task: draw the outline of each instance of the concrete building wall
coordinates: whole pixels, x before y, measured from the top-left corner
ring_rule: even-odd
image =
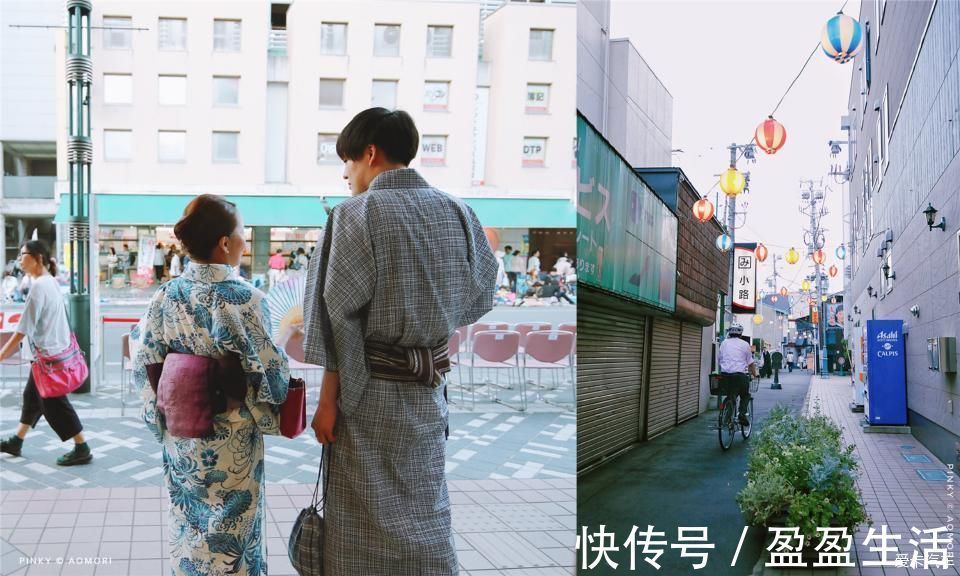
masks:
[[[0,5],[0,71],[0,141],[53,141],[56,121],[54,85],[55,81],[54,52],[55,31],[41,26],[59,26],[65,19],[65,9],[62,0],[4,0]],[[18,26],[38,26],[34,28],[22,28]]]
[[[577,110],[600,132],[604,132],[606,72],[608,53],[610,9],[609,0],[585,0],[577,3]]]
[[[576,61],[575,33],[577,12],[573,5],[549,5],[533,3],[507,3],[485,20],[485,36],[484,61],[490,64],[490,85],[488,139],[486,149],[487,166],[485,185],[512,191],[539,190],[540,194],[568,198],[572,197],[570,184],[575,176],[574,141],[576,137],[576,88],[570,64]],[[553,30],[552,58],[548,61],[532,60],[529,56],[530,29]],[[524,163],[522,154],[525,138],[546,138],[546,155],[542,165]],[[549,86],[547,111],[530,111],[525,103],[529,84],[545,84]]]
[[[672,119],[672,97],[653,71],[628,39],[615,39],[610,44],[610,70],[624,73],[610,73],[610,89],[608,97],[608,138],[622,153],[632,166],[658,167],[671,165]],[[634,136],[641,133],[640,139]]]
[[[956,192],[960,184],[960,64],[957,57],[960,52],[960,3],[944,2],[905,5],[887,1],[877,42],[871,44],[871,80],[865,109],[859,91],[851,90],[850,107],[862,114],[853,121],[857,151],[848,199],[853,210],[853,278],[846,295],[846,310],[861,309],[848,336],[855,345],[854,358],[860,370],[860,335],[868,319],[899,319],[905,321],[908,405],[914,434],[945,462],[957,462],[955,445],[960,439],[960,413],[952,407],[960,400],[956,375],[928,370],[926,339],[941,336],[960,337],[960,197]],[[931,203],[946,220],[946,231],[928,230],[922,210]],[[877,130],[877,117],[885,110],[882,101],[886,90],[889,113],[889,147],[882,143],[884,129]],[[890,284],[881,279],[881,261],[876,252],[884,246],[896,277]],[[869,1],[861,7],[861,21],[873,21],[871,40],[876,40],[876,5]],[[879,297],[868,297],[867,287],[880,291]],[[895,95],[905,86],[902,104]],[[909,312],[914,305],[920,309],[917,318]],[[888,150],[881,160],[878,150],[882,146]],[[864,64],[865,54],[856,60],[857,67]],[[870,166],[874,168],[871,187]]]

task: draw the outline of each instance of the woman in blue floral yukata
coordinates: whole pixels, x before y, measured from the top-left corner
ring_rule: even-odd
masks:
[[[173,231],[192,259],[183,274],[160,287],[141,322],[130,335],[135,349],[135,378],[144,398],[143,419],[162,444],[165,481],[170,497],[169,519],[172,573],[179,576],[267,575],[264,539],[264,434],[279,434],[279,406],[286,399],[289,377],[288,358],[271,340],[269,316],[264,294],[237,276],[238,265],[245,248],[242,221],[233,204],[217,196],[201,195],[190,202]],[[171,435],[157,409],[157,398],[148,373],[173,352],[220,358],[235,355],[246,377],[236,400],[230,400],[226,410],[214,416],[214,434],[201,438],[187,438]]]

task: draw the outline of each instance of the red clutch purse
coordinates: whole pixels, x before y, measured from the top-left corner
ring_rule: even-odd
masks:
[[[306,426],[306,392],[304,380],[297,378],[291,378],[289,382],[288,390],[286,398],[280,409],[280,431],[283,436],[291,439],[295,438],[305,430]]]

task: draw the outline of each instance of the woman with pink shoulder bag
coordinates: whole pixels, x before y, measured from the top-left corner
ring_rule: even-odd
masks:
[[[66,394],[82,384],[88,373],[85,362],[67,321],[64,299],[56,279],[57,268],[45,243],[38,240],[25,242],[20,251],[20,266],[33,280],[20,321],[15,332],[0,351],[0,362],[15,354],[24,338],[28,338],[35,357],[28,380],[24,388],[20,423],[14,436],[0,441],[0,452],[20,457],[23,441],[29,429],[35,427],[41,416],[45,417],[62,442],[73,438],[75,448],[57,459],[57,465],[66,466],[90,463],[92,455],[82,433],[83,427],[77,414]],[[38,376],[45,381],[37,382]]]

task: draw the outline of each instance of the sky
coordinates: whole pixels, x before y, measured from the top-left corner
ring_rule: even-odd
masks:
[[[839,64],[826,57],[818,47],[824,23],[839,11],[844,2],[788,2],[780,0],[760,2],[611,0],[611,38],[628,38],[673,97],[673,148],[685,151],[673,155],[674,165],[683,169],[700,193],[716,203],[717,176],[729,166],[729,144],[749,142],[756,127],[772,112],[816,45],[818,49],[774,116],[786,127],[787,141],[774,156],[757,150],[756,163],[750,164],[741,159],[737,168],[751,172],[751,191],[738,197],[738,212],[746,204],[745,220],[736,233],[737,242],[762,241],[772,254],[757,272],[760,286],[773,272],[773,254],[784,254],[792,246],[804,255],[803,231],[810,218],[800,213],[800,181],[811,179],[826,186],[826,205],[830,213],[823,218],[828,268],[834,262],[842,272],[831,280],[831,291],[843,290],[843,264],[835,257],[835,250],[843,241],[843,197],[847,187],[828,175],[831,163],[846,162],[846,149],[836,161],[830,158],[828,141],[846,139],[839,122],[846,113],[853,63]],[[805,275],[812,272],[812,263],[804,258],[796,266],[778,262],[779,286],[798,289]],[[845,13],[858,19],[860,1],[852,0],[843,8]]]

